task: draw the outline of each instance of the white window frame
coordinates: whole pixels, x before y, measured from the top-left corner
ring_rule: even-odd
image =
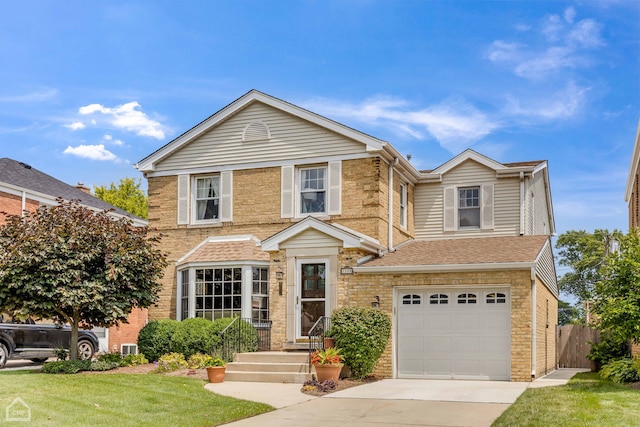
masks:
[[[495,227],[495,201],[494,197],[495,189],[493,183],[482,184],[451,186],[443,188],[443,232],[455,232],[459,231],[464,232],[484,231],[493,230]],[[480,219],[479,226],[459,226],[459,208],[460,191],[464,189],[475,188],[479,188]]]
[[[407,185],[400,183],[400,199],[399,203],[400,225],[401,227],[406,229],[407,227]]]
[[[200,224],[219,223],[220,221],[222,208],[221,185],[222,185],[221,178],[219,174],[211,175],[194,176],[192,179],[192,224]],[[198,219],[198,201],[201,200],[209,200],[207,199],[217,200],[217,205],[218,209],[216,218],[206,219]],[[198,199],[197,190],[198,192],[198,181],[204,179],[215,179],[217,182],[217,195],[213,197],[204,199]]]
[[[296,171],[296,212],[298,217],[307,216],[324,216],[328,215],[328,199],[329,195],[328,182],[328,165],[313,165],[311,166],[299,167]],[[317,212],[303,212],[303,206],[304,194],[316,194],[323,191],[324,196],[323,207],[323,211]],[[322,189],[307,189],[303,188],[303,176],[305,171],[310,171],[312,170],[323,170]]]
[[[457,209],[458,212],[457,217],[457,225],[458,229],[480,229],[482,222],[482,202],[481,204],[482,196],[481,191],[481,186],[476,185],[474,186],[466,186],[457,188],[457,202],[458,200]],[[463,211],[473,211],[477,211],[477,224],[467,225],[461,225],[460,222],[461,215],[459,214]],[[473,198],[466,196],[465,200],[475,200],[478,204],[474,206],[461,206],[462,192],[473,191],[477,191],[477,197]]]

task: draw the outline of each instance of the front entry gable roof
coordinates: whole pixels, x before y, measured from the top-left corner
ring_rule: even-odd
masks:
[[[380,245],[379,241],[349,228],[338,224],[330,224],[319,220],[313,217],[309,216],[304,219],[262,241],[262,251],[275,251],[279,250],[281,244],[298,235],[308,230],[312,229],[318,231],[342,242],[344,248],[359,248],[372,253],[380,254],[385,250],[384,246]]]
[[[339,123],[287,102],[255,90],[251,90],[247,93],[156,151],[136,164],[137,169],[144,173],[154,171],[157,164],[161,161],[231,117],[255,102],[260,102],[330,130],[353,140],[360,142],[365,145],[367,151],[379,151],[384,149],[388,143]]]

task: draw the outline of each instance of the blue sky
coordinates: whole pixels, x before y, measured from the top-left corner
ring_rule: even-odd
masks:
[[[634,0],[564,1],[248,1],[230,1],[63,1],[2,2],[0,17],[0,156],[23,161],[70,184],[107,185],[124,177],[141,177],[132,165],[248,91],[255,88],[391,142],[400,152],[412,155],[412,163],[420,169],[433,169],[468,147],[502,162],[548,159],[558,232],[571,229],[628,228],[624,191],[640,113],[640,2]]]

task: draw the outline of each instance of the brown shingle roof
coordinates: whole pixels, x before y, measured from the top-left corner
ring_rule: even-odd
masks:
[[[179,261],[179,266],[186,263],[203,262],[223,262],[246,261],[269,261],[269,254],[262,251],[255,241],[250,240],[230,241],[211,241],[205,242],[195,249],[194,252]]]
[[[435,265],[450,265],[504,263],[534,262],[547,241],[549,236],[532,236],[496,237],[438,240],[428,241],[412,241],[399,246],[396,251],[362,264],[361,267],[385,267]]]

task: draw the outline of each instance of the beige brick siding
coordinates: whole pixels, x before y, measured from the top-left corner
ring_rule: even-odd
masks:
[[[558,305],[557,300],[545,285],[537,277],[536,284],[536,378],[544,375],[556,369],[557,362],[556,353],[556,331],[558,316]]]

